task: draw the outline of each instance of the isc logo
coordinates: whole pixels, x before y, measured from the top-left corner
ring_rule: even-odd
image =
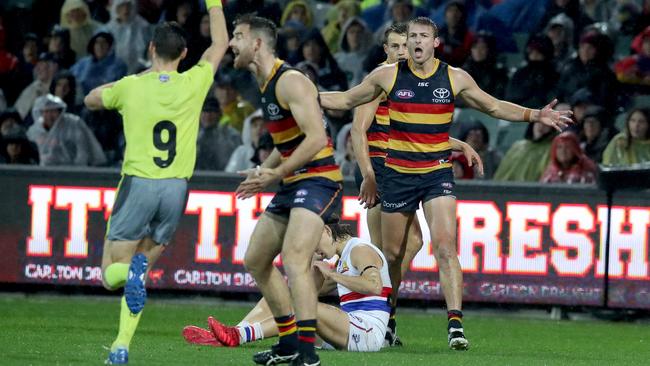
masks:
[[[429,82],[419,82],[418,85],[418,87],[427,87],[429,86]]]

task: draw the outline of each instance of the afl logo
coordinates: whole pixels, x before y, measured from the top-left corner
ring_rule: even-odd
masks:
[[[450,97],[450,92],[448,89],[444,88],[438,88],[433,91],[433,93],[434,97],[438,99],[446,99]]]
[[[415,95],[416,94],[412,91],[407,89],[402,89],[397,91],[396,92],[395,94],[398,98],[403,99],[410,99],[414,97]]]
[[[279,112],[279,108],[277,104],[272,103],[267,106],[267,113],[268,111],[269,115],[274,116],[278,114]]]

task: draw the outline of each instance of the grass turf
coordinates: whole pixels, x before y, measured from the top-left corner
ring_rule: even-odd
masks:
[[[466,314],[465,327],[472,348],[466,352],[449,351],[446,344],[446,320],[442,314],[434,315],[408,311],[398,315],[399,333],[406,346],[371,354],[325,351],[319,352],[324,365],[525,365],[648,365],[650,358],[650,329],[647,325],[582,321],[577,322],[524,319]],[[102,365],[107,353],[101,345],[109,346],[116,334],[119,309],[118,298],[26,296],[0,296],[0,365]],[[275,340],[266,340],[238,348],[218,348],[191,346],[185,343],[180,334],[182,327],[188,324],[203,326],[208,314],[230,324],[236,323],[250,308],[221,303],[212,305],[204,301],[183,303],[150,298],[130,348],[130,365],[250,365],[252,354],[269,346]]]

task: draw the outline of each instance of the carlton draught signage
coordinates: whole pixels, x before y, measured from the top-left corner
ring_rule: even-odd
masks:
[[[611,210],[609,274],[605,279],[605,248],[608,214],[603,193],[593,188],[553,188],[526,186],[507,187],[490,184],[463,185],[458,184],[458,250],[465,281],[465,299],[475,301],[585,305],[603,305],[605,281],[609,281],[609,306],[650,308],[648,233],[650,225],[650,209],[644,205],[649,195],[637,194],[622,197]],[[0,244],[5,255],[0,268],[0,281],[101,286],[100,262],[106,220],[110,215],[115,197],[116,173],[100,172],[91,173],[55,172],[44,174],[21,171],[3,175],[2,186],[8,188],[2,210],[3,221],[0,225]],[[254,280],[244,269],[242,263],[255,224],[273,195],[265,193],[247,200],[235,199],[234,191],[239,179],[231,176],[199,175],[193,179],[185,213],[174,240],[149,276],[150,286],[154,288],[194,289],[222,291],[257,291]],[[402,296],[423,299],[442,299],[442,293],[429,234],[423,224],[425,244],[414,260],[401,288]],[[355,228],[361,237],[368,237],[364,210],[360,207],[352,187],[345,185],[348,195],[344,197],[341,216]],[[419,218],[424,224],[424,216],[418,211]]]

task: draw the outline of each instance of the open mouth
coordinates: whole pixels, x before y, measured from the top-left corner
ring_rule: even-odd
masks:
[[[414,53],[416,57],[421,57],[423,53],[423,49],[419,47],[417,47],[414,49]]]

